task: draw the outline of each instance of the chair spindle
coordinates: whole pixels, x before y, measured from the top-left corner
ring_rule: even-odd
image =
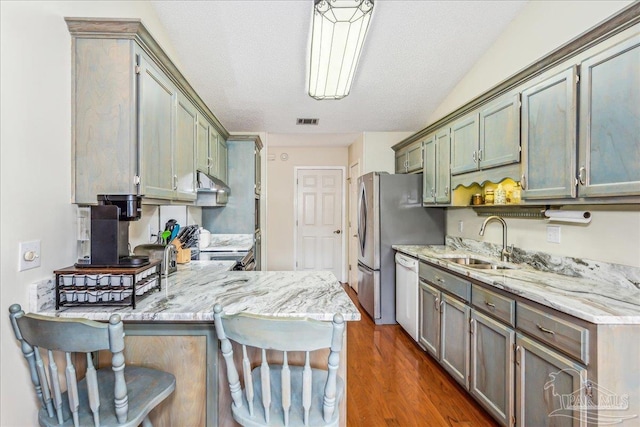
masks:
[[[115,380],[114,387],[114,400],[116,416],[119,423],[126,422],[128,415],[128,399],[127,388],[124,373],[125,366],[124,347],[124,327],[121,321],[120,316],[116,315],[111,317],[109,321],[108,330],[109,339],[111,344],[112,360],[112,369],[114,373]]]
[[[94,425],[97,427],[100,425],[99,414],[99,410],[100,404],[98,387],[97,380],[97,374],[93,362],[92,358],[90,353],[86,353],[87,363],[87,368],[85,376],[86,378],[88,399],[89,401],[89,406],[92,412],[94,421]]]
[[[242,345],[243,357],[243,374],[245,386],[245,390],[246,398],[248,403],[248,407],[250,415],[253,416],[254,412],[254,408],[253,404],[254,394],[253,383],[251,373],[251,364],[247,353],[247,349],[246,345]]]
[[[312,384],[312,371],[310,365],[310,353],[308,350],[305,354],[305,364],[303,370],[302,398],[304,413],[304,424],[308,426],[309,418],[309,414],[311,406]]]
[[[284,350],[283,362],[281,374],[281,380],[282,404],[284,419],[284,425],[288,427],[289,421],[289,414],[291,403],[291,376],[288,361],[288,353]]]
[[[265,413],[265,419],[268,424],[270,418],[269,416],[271,400],[270,373],[269,366],[267,362],[266,351],[265,349],[261,349],[262,355],[262,360],[260,372],[261,373],[262,393],[262,400],[263,406]]]
[[[76,371],[72,361],[71,355],[70,351],[65,353],[66,359],[66,377],[67,391],[69,407],[72,413],[74,426],[79,427],[79,418],[78,414],[79,404],[79,396],[78,392]]]
[[[48,350],[49,368],[49,378],[53,393],[53,398],[56,412],[59,424],[63,424],[62,401],[62,395],[58,373],[58,368],[54,358],[54,354],[52,350]]]
[[[43,399],[49,415],[50,417],[54,417],[55,415],[51,394],[48,381],[45,370],[44,363],[41,357],[39,349],[36,347],[34,347],[35,361],[37,372],[37,374],[43,395]]]

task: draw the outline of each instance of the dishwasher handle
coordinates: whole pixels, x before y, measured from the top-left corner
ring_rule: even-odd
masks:
[[[418,264],[418,260],[408,257],[406,257],[400,254],[401,253],[396,253],[395,258],[396,263],[402,266],[412,270],[416,270],[417,272]]]

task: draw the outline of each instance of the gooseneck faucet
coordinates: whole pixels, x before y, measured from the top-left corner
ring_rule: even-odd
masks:
[[[503,232],[503,247],[501,253],[501,261],[509,261],[510,255],[511,257],[512,252],[507,249],[507,225],[503,218],[499,216],[492,215],[486,218],[483,223],[479,232],[479,236],[484,236],[485,229],[487,224],[492,221],[497,221],[501,223]]]

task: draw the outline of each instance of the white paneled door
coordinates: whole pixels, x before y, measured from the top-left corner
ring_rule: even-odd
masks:
[[[332,271],[339,280],[343,280],[343,231],[342,227],[343,209],[343,169],[297,169],[296,176],[296,202],[297,207],[296,218],[296,270],[319,270]]]

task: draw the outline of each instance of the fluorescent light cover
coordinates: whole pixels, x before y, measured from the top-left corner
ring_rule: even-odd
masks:
[[[373,10],[373,0],[315,0],[313,16],[309,80],[309,95],[316,99],[341,99],[349,94],[353,79]]]

